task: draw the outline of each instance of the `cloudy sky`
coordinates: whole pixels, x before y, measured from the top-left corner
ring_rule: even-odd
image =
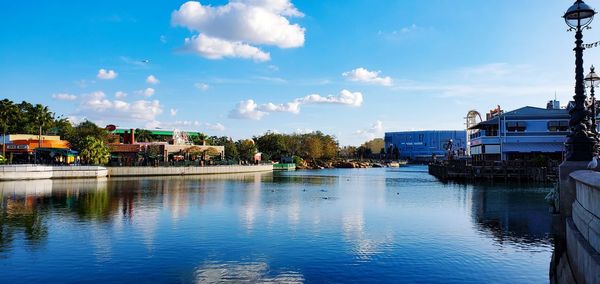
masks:
[[[286,0],[108,1],[3,1],[0,5],[0,35],[0,97],[50,105],[55,112],[77,121],[87,118],[102,125],[113,124],[123,127],[175,128],[243,138],[270,130],[287,133],[320,130],[338,137],[342,145],[357,144],[374,137],[382,137],[385,131],[432,129],[462,129],[466,113],[473,108],[483,113],[499,104],[508,110],[527,105],[542,106],[556,95],[564,104],[571,95],[574,74],[573,35],[560,17],[573,1],[514,0],[496,1],[459,1],[335,0]],[[586,50],[586,68],[600,58],[600,48]],[[584,41],[588,43],[600,40],[600,29],[585,30]],[[600,1],[588,1],[591,6],[600,6]]]

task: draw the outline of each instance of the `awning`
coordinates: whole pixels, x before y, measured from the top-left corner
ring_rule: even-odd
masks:
[[[70,149],[56,148],[36,148],[35,151],[51,153],[54,153],[63,156],[69,157],[73,157],[78,155],[78,152]]]
[[[473,129],[484,129],[490,126],[497,126],[499,123],[499,118],[497,117],[494,118],[489,120],[483,121],[475,125],[468,128],[468,129],[472,130]]]

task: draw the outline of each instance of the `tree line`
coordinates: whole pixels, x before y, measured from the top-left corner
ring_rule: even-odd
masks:
[[[74,126],[66,117],[61,116],[57,116],[46,106],[39,104],[34,105],[28,102],[15,103],[7,99],[0,100],[0,129],[4,135],[9,133],[18,134],[51,135],[57,135],[70,143],[72,149],[80,152],[81,163],[90,164],[103,164],[107,163],[110,155],[108,148],[107,143],[111,142],[108,131],[87,120]]]
[[[329,161],[337,158],[354,159],[392,158],[397,155],[397,149],[384,149],[383,139],[379,138],[366,142],[359,147],[348,146],[340,148],[337,139],[332,135],[325,134],[319,131],[302,134],[282,134],[269,131],[261,135],[252,137],[252,139],[242,139],[235,141],[227,136],[208,136],[201,133],[197,136],[190,137],[194,145],[200,145],[205,144],[225,147],[225,159],[229,161],[252,161],[256,152],[262,152],[262,160],[316,163],[324,161]],[[111,134],[105,129],[88,120],[75,125],[65,117],[56,115],[46,106],[39,104],[34,105],[25,101],[17,104],[5,98],[0,103],[0,126],[3,134],[10,133],[36,134],[43,135],[57,135],[70,142],[71,149],[79,151],[83,163],[96,164],[106,164],[110,156],[108,148],[108,143],[119,143],[119,137]],[[153,135],[150,131],[142,129],[136,129],[136,140],[146,142],[165,142],[163,137]]]

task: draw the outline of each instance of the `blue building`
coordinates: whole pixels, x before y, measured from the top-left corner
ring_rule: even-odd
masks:
[[[384,137],[386,152],[390,153],[395,146],[398,150],[400,159],[415,161],[430,161],[433,155],[442,160],[447,154],[446,148],[450,140],[452,140],[452,149],[456,154],[461,155],[465,152],[466,146],[466,131],[462,130],[428,130],[426,131],[413,131],[391,132],[386,132]]]
[[[499,109],[488,114],[485,120],[469,128],[469,140],[470,153],[474,160],[531,160],[542,156],[558,161],[562,160],[564,149],[564,143],[569,130],[569,118],[568,109],[560,108],[558,101],[550,101],[545,108],[527,106],[505,113]]]

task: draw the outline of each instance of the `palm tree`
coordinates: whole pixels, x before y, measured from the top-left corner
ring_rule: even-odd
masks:
[[[152,142],[154,137],[153,138],[152,132],[149,131],[144,129],[135,129],[135,137],[138,142]]]
[[[87,136],[84,141],[84,146],[80,154],[81,158],[88,164],[96,164],[96,165],[108,163],[110,155],[110,151],[107,145],[100,139],[91,136]]]
[[[48,107],[40,104],[35,104],[29,112],[33,122],[37,125],[39,130],[38,135],[39,133],[38,140],[38,148],[42,148],[42,131],[50,127],[54,119],[54,114],[49,111]],[[37,150],[35,154],[37,155]],[[37,161],[37,156],[35,160]]]
[[[7,99],[0,100],[0,121],[2,128],[3,132],[2,151],[2,156],[5,157],[6,155],[6,146],[5,148],[6,140],[6,135],[9,123],[14,123],[14,119],[15,119],[18,113],[18,109],[13,102]]]
[[[198,138],[200,142],[200,145],[205,145],[205,142],[208,136],[206,134],[202,133],[198,133]]]

